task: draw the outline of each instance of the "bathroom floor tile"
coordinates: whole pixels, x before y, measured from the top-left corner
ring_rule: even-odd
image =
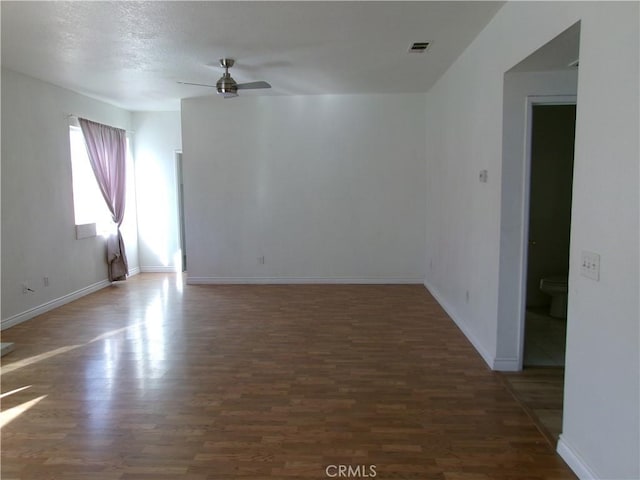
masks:
[[[565,362],[566,334],[566,320],[551,317],[547,314],[545,309],[532,309],[526,311],[525,322],[525,334],[524,357],[523,362],[525,366],[564,366]]]

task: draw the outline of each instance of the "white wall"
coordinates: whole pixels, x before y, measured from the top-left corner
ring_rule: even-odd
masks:
[[[101,236],[76,241],[75,232],[69,138],[69,114],[79,115],[99,122],[130,130],[130,113],[126,111],[55,86],[3,69],[2,74],[2,202],[2,317],[3,327],[24,319],[61,299],[104,284],[107,279],[105,241]],[[126,216],[127,228],[123,229],[130,269],[138,267],[137,234],[130,226],[131,215],[135,213],[135,203],[129,202]],[[35,293],[23,294],[21,285],[26,280]],[[44,287],[43,276],[49,276],[50,286]]]
[[[640,477],[639,364],[639,235],[638,58],[638,3],[590,2],[508,2],[427,95],[427,157],[429,177],[427,192],[427,266],[427,284],[491,365],[495,361],[497,349],[503,112],[503,78],[506,71],[577,21],[581,21],[580,60],[570,262],[570,281],[563,430],[558,451],[582,478],[627,479]],[[598,283],[579,275],[580,251],[590,250],[601,254],[601,278]],[[477,179],[479,169],[489,170],[489,183],[481,184]]]
[[[422,282],[423,274],[425,178],[424,95],[345,95],[337,96],[276,97],[240,97],[229,100],[213,97],[182,100],[182,110],[188,282],[226,282],[293,281]],[[257,262],[260,256],[266,257],[264,265]]]
[[[179,236],[179,225],[175,153],[182,148],[181,137],[180,112],[134,112],[133,117],[133,128],[135,132],[134,154],[136,161],[136,170],[140,269],[144,272],[175,271],[181,266]]]

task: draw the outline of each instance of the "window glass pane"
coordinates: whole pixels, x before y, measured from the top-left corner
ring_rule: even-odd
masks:
[[[74,209],[76,225],[91,223],[96,223],[98,233],[103,235],[113,231],[114,226],[108,208],[100,190],[89,161],[81,129],[70,125],[70,139],[73,185]]]

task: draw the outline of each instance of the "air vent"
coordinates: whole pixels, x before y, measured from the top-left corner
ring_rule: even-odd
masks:
[[[415,42],[410,46],[409,51],[411,53],[421,53],[425,52],[428,48],[430,44],[429,42]]]

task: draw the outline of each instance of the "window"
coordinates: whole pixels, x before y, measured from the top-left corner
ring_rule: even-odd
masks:
[[[96,224],[96,231],[98,235],[106,236],[116,232],[116,226],[112,220],[112,216],[101,192],[91,166],[88,156],[81,128],[70,124],[70,143],[73,186],[75,225]],[[127,140],[127,150],[129,154],[129,144]]]

